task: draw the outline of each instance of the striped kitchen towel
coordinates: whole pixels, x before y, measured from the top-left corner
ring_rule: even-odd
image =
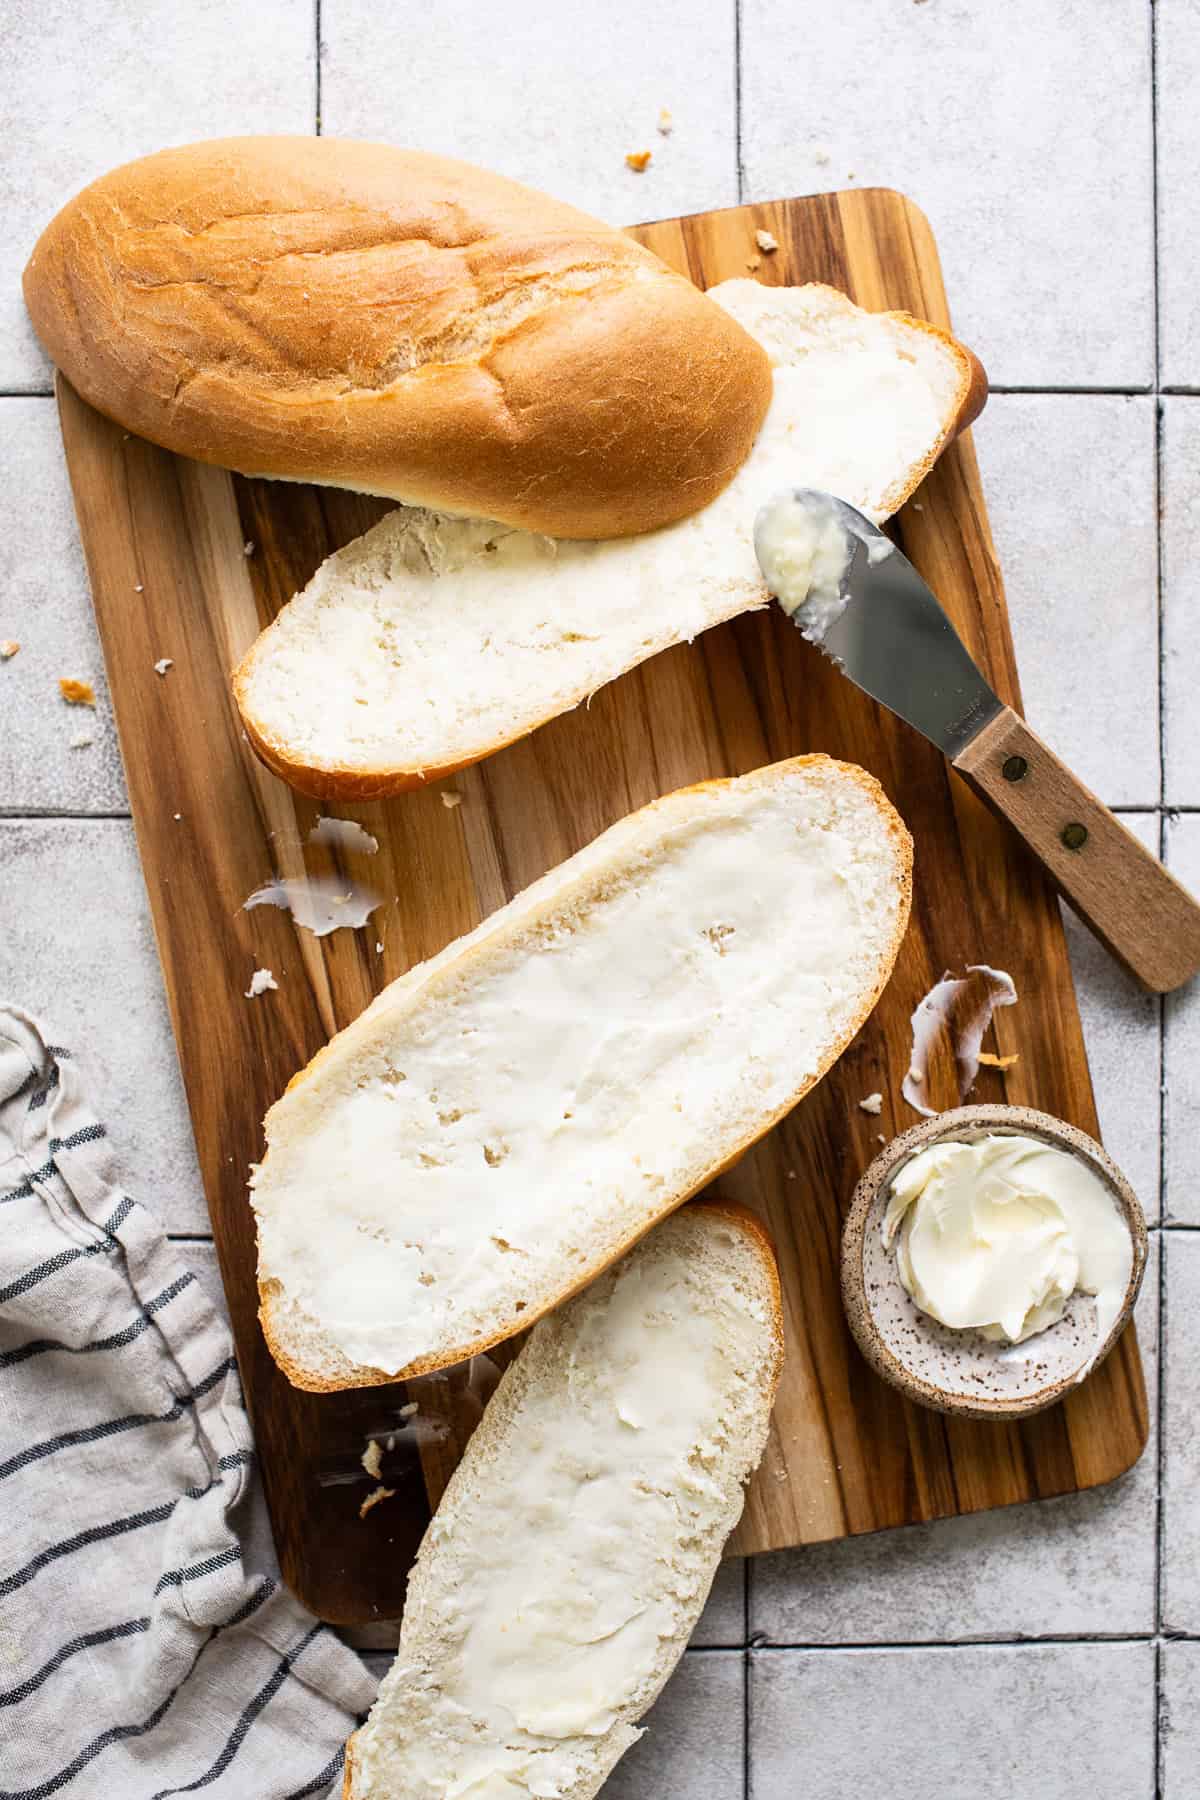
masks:
[[[0,1008],[0,1685],[0,1800],[156,1800],[198,1792],[219,1800],[291,1800],[339,1792],[344,1740],[373,1697],[373,1684],[356,1654],[301,1609],[249,1544],[248,1521],[253,1501],[252,1444],[228,1332],[151,1217],[118,1186],[104,1129],[87,1109],[69,1052],[47,1044],[35,1022],[16,1010]]]

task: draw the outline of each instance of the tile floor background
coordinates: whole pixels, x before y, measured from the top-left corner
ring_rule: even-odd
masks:
[[[939,239],[958,330],[988,365],[995,391],[976,433],[1032,723],[1200,889],[1200,234],[1200,0],[792,0],[510,0],[500,32],[483,0],[428,0],[418,15],[357,0],[165,0],[150,11],[107,0],[8,0],[0,26],[0,208],[0,634],[24,644],[0,678],[0,986],[82,1050],[99,1103],[186,1257],[218,1288],[43,361],[20,308],[18,275],[39,227],[74,189],[115,162],[172,142],[238,131],[313,131],[378,137],[475,158],[621,222],[788,193],[867,183],[902,187],[927,210]],[[1127,1479],[1089,1496],[727,1567],[680,1671],[607,1791],[617,1800],[774,1800],[955,1791],[1054,1800],[1192,1800],[1200,1785],[1200,992],[1161,1003],[1142,994],[1068,922],[1104,1132],[1160,1226],[1139,1313],[1155,1423],[1148,1453]],[[95,680],[100,697],[92,745],[71,748],[82,721],[59,705],[54,682],[67,671]],[[626,150],[654,150],[644,177],[624,168]],[[654,130],[662,105],[675,116],[670,138]]]

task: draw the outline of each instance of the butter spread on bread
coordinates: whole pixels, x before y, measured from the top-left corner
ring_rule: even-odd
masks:
[[[691,283],[629,237],[564,203],[462,162],[381,145],[329,138],[264,136],[217,140],[164,151],[116,169],[81,191],[44,230],[24,274],[25,301],[41,343],[81,396],[105,415],[170,450],[243,472],[341,486],[565,536],[602,537],[646,530],[693,511],[715,497],[745,457],[770,400],[770,367],[760,347]]]
[[[582,1295],[539,1324],[493,1396],[427,1531],[410,1578],[398,1655],[367,1721],[350,1742],[344,1789],[348,1800],[455,1800],[459,1796],[536,1796],[538,1800],[585,1800],[597,1792],[679,1659],[709,1590],[725,1540],[742,1510],[744,1484],[762,1456],[782,1354],[779,1278],[762,1228],[743,1210],[700,1202],[677,1213]]]
[[[273,1354],[295,1385],[316,1389],[368,1385],[444,1366],[517,1332],[581,1287],[756,1140],[820,1078],[864,1021],[889,975],[909,914],[911,849],[907,833],[875,781],[860,768],[809,756],[677,792],[626,818],[437,956],[394,982],[297,1077],[266,1117],[267,1156],[254,1176],[262,1323]]]
[[[264,761],[293,786],[323,798],[367,798],[402,790],[471,763],[585,700],[602,685],[650,656],[769,599],[753,546],[753,523],[760,506],[783,487],[807,486],[837,494],[878,522],[894,511],[919,484],[945,445],[982,404],[985,380],[973,356],[945,334],[904,314],[869,314],[829,287],[777,288],[737,279],[713,289],[710,297],[761,343],[773,363],[774,399],[750,456],[724,491],[696,515],[642,537],[586,543],[507,530],[489,521],[403,508],[329,559],[253,645],[235,676],[235,693],[248,737]]]

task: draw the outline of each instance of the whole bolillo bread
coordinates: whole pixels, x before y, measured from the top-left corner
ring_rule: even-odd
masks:
[[[342,486],[565,537],[601,538],[645,531],[698,510],[722,491],[748,453],[772,394],[766,353],[725,311],[630,238],[565,204],[465,163],[376,144],[312,137],[244,137],[167,150],[116,169],[81,191],[43,231],[24,274],[25,301],[42,345],[80,394],[126,428],[181,454],[252,474]]]

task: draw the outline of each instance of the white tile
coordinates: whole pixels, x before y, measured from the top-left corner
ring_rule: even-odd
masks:
[[[1196,699],[1200,684],[1200,633],[1195,629],[1200,603],[1200,397],[1169,397],[1162,402],[1162,569],[1165,792],[1168,802],[1179,805],[1200,803],[1200,711]]]
[[[1157,171],[1160,334],[1160,380],[1164,386],[1200,387],[1200,134],[1197,130],[1197,95],[1200,90],[1200,10],[1193,0],[1157,0]]]
[[[6,222],[0,256],[0,388],[28,391],[48,386],[49,373],[24,314],[19,277],[37,236],[59,207],[85,184],[120,163],[170,145],[245,132],[311,132],[314,126],[315,46],[312,0],[204,0],[155,12],[117,0],[89,0],[84,8],[64,0],[7,0],[0,49],[0,130],[7,152],[0,167],[0,209]]]
[[[929,1800],[936,1795],[969,1795],[972,1800],[1152,1800],[1155,1780],[1155,1674],[1152,1644],[753,1653],[750,1677],[750,1800],[846,1800],[855,1794],[889,1800]]]
[[[1062,910],[1103,1142],[1135,1189],[1150,1224],[1159,1218],[1160,1000],[1126,972],[1065,904]],[[1159,818],[1157,814],[1124,814],[1122,820],[1157,856],[1159,848]]]
[[[735,1800],[744,1793],[744,1675],[742,1654],[715,1652],[686,1654],[644,1722],[646,1736],[624,1756],[604,1786],[604,1800],[715,1800]]]
[[[1166,1358],[1164,1388],[1163,1570],[1162,1624],[1163,1630],[1200,1635],[1200,1360],[1196,1353],[1196,1322],[1200,1315],[1200,1233],[1166,1232]]]
[[[1200,1225],[1200,982],[1194,981],[1166,997],[1164,1045],[1164,1102],[1165,1126],[1163,1215],[1166,1220]],[[1200,814],[1167,815],[1166,844],[1168,867],[1194,893],[1200,893]]]
[[[925,210],[938,240],[956,327],[981,356],[994,382],[1010,386],[1149,385],[1153,380],[1152,143],[1148,6],[1144,0],[1011,0],[992,6],[876,0],[822,9],[818,30],[810,7],[744,0],[742,12],[742,143],[749,199],[876,184],[901,189]]]
[[[472,161],[556,195],[617,225],[737,202],[734,75],[734,8],[729,0],[607,0],[519,0],[496,30],[485,25],[477,0],[445,0],[423,10],[418,30],[388,26],[374,0],[327,0],[322,10],[322,129],[327,134],[384,140]],[[626,167],[625,154],[650,149],[653,160],[642,175]],[[672,114],[673,130],[665,137],[656,127],[663,106]]]
[[[1194,1800],[1200,1760],[1200,1642],[1169,1642],[1162,1646],[1161,1741],[1161,1800]]]
[[[743,1659],[740,1652],[715,1652],[685,1655],[653,1708],[643,1720],[645,1736],[623,1757],[603,1787],[606,1800],[737,1800],[743,1795],[744,1747]],[[363,1660],[378,1681],[391,1667],[391,1655],[367,1651]]]
[[[38,1018],[54,1040],[72,1049],[81,1064],[92,1106],[109,1131],[120,1176],[129,1192],[172,1231],[207,1231],[207,1217],[132,828],[126,820],[0,821],[0,993]]]
[[[1157,1315],[1159,1289],[1157,1243],[1153,1240],[1137,1316],[1152,1424],[1148,1448],[1130,1473],[1106,1487],[1075,1495],[752,1559],[750,1621],[752,1634],[775,1644],[936,1643],[940,1641],[1151,1632],[1155,1623]]]
[[[992,396],[975,429],[984,489],[1006,591],[1026,715],[1032,725],[1088,786],[1110,805],[1156,805],[1159,787],[1155,402],[1148,396]],[[1088,503],[1095,494],[1104,494],[1102,508]]]
[[[20,642],[20,652],[0,665],[0,805],[9,812],[55,810],[79,813],[126,810],[127,804],[117,742],[59,434],[55,403],[49,398],[0,399],[0,638]],[[61,676],[87,680],[94,686],[98,703],[95,711],[65,704],[57,687]],[[73,739],[90,737],[92,742],[72,749]]]

